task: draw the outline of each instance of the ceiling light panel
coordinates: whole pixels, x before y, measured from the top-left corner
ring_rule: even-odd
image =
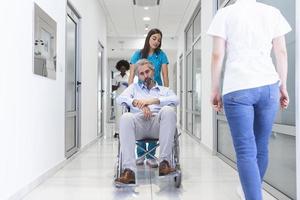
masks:
[[[143,17],[143,20],[146,21],[150,21],[152,19],[149,17]]]
[[[145,31],[148,32],[151,28],[161,28],[159,27],[158,26],[158,19],[160,15],[159,12],[159,6],[152,7],[147,11],[145,11],[142,7],[134,6],[135,17],[136,27],[136,33],[139,37],[143,37],[143,33],[144,35]],[[151,20],[149,21],[144,21],[143,18],[145,17],[150,17]],[[150,28],[149,29],[149,30],[145,30],[146,27]],[[149,26],[146,26],[147,25]]]
[[[160,4],[160,0],[133,0],[133,5],[140,6],[144,7],[157,6]]]

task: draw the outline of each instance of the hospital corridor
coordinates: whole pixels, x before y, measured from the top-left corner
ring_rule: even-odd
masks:
[[[300,198],[300,101],[300,1],[294,0],[2,0],[0,7],[0,67],[0,200],[201,200],[295,200]]]
[[[139,167],[137,175],[138,179],[138,187],[134,188],[128,188],[116,189],[113,185],[112,177],[114,176],[111,166],[115,165],[115,157],[117,146],[115,140],[111,138],[105,140],[101,139],[71,161],[62,169],[23,199],[29,200],[46,199],[92,199],[151,199],[207,199],[211,200],[218,199],[226,199],[239,200],[235,190],[238,183],[237,172],[217,157],[211,155],[209,151],[203,147],[196,141],[188,137],[184,136],[181,141],[181,145],[185,147],[181,152],[181,158],[183,173],[182,187],[178,189],[174,186],[174,182],[172,178],[168,178],[162,179],[158,177],[158,171],[145,166]],[[272,200],[276,199],[265,191],[264,196],[266,200]]]

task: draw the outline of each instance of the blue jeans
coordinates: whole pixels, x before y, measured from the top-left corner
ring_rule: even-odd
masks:
[[[279,105],[279,88],[278,83],[269,85],[237,91],[226,94],[223,97],[224,110],[229,124],[237,159],[237,167],[242,187],[245,194],[246,200],[262,200],[261,186],[268,164],[268,150],[269,138],[272,132],[272,128]]]
[[[146,143],[144,142],[138,142],[139,145],[145,149],[149,151],[150,150],[158,143],[156,142],[149,142],[148,144],[148,148],[146,148]],[[145,153],[144,151],[137,146],[137,156],[140,157]],[[149,153],[152,154],[150,155],[154,156],[156,151],[156,149],[155,149]],[[152,157],[149,155],[146,156],[147,159],[151,159]]]

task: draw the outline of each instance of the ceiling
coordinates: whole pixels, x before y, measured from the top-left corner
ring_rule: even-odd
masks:
[[[150,2],[154,1],[157,2],[157,0],[98,0],[102,6],[107,17],[108,28],[107,31],[108,37],[143,37],[148,32],[144,29],[148,25],[150,29],[153,28],[159,28],[163,33],[164,37],[176,37],[178,31],[182,21],[190,3],[190,2],[194,0],[158,0],[160,5],[156,6],[148,7],[148,10],[145,10],[144,7],[138,6],[133,4],[134,1],[138,2],[140,1],[145,2],[149,1]],[[142,17],[149,17],[152,19],[149,21],[144,21]]]
[[[108,53],[108,57],[114,57],[125,58],[130,57],[135,49],[139,49],[143,47],[145,35],[149,31],[144,29],[148,26],[149,30],[152,28],[159,28],[163,34],[163,38],[162,49],[176,49],[177,40],[176,39],[183,24],[183,20],[186,15],[188,15],[189,9],[189,5],[198,0],[158,0],[160,5],[148,7],[146,11],[143,6],[138,6],[133,4],[134,0],[102,0],[98,0],[105,13],[107,20]],[[153,1],[157,2],[157,0],[135,0],[138,4],[140,2],[144,3],[148,1],[152,2]],[[144,21],[142,17],[150,17],[151,21]],[[167,43],[173,44],[170,46],[166,46]],[[168,42],[165,41],[172,41]]]

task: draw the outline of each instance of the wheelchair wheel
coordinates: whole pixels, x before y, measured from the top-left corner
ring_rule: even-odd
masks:
[[[178,188],[181,186],[181,178],[182,176],[181,171],[177,171],[177,174],[174,178],[175,183],[175,187]]]
[[[117,160],[115,166],[115,174],[114,179],[116,179],[120,177],[122,170],[122,155],[120,149],[120,143],[119,141],[118,148],[118,153]]]

